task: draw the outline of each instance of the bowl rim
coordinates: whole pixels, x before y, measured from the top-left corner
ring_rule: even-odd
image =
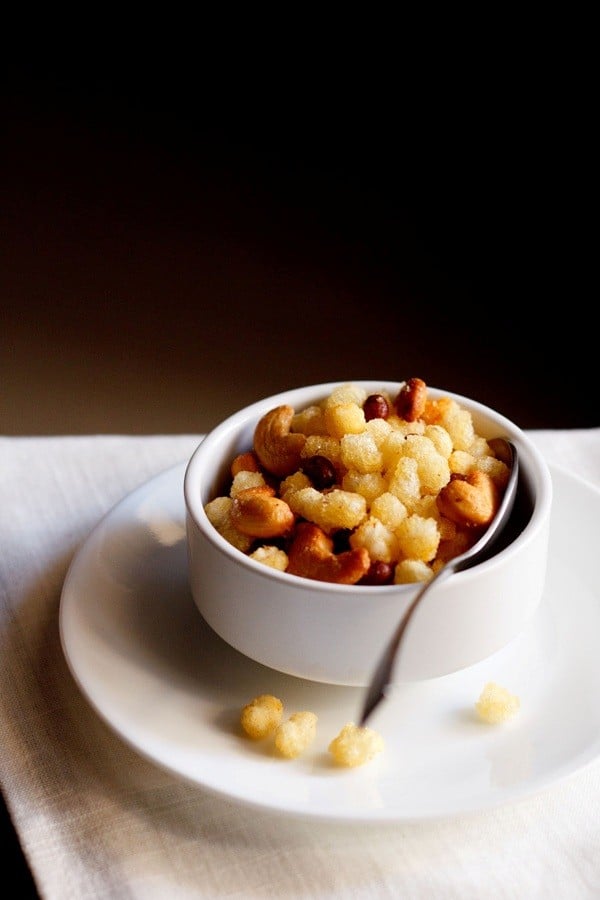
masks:
[[[371,392],[379,388],[388,392],[397,392],[406,381],[351,378],[290,388],[252,402],[224,418],[201,438],[186,464],[183,488],[186,513],[186,532],[194,527],[229,561],[267,580],[298,588],[309,587],[312,592],[329,595],[346,595],[351,590],[353,595],[385,596],[411,593],[419,583],[380,585],[344,585],[311,579],[278,570],[252,559],[223,538],[207,517],[200,497],[206,459],[212,460],[220,442],[237,434],[272,408],[285,403],[300,408],[327,396],[337,387],[352,385],[366,388]],[[507,558],[526,547],[549,521],[553,493],[551,476],[548,464],[535,444],[518,425],[494,409],[472,398],[428,384],[428,394],[434,398],[449,397],[471,412],[478,419],[485,419],[498,426],[498,437],[502,434],[515,442],[520,457],[521,477],[525,477],[533,494],[532,514],[523,529],[511,543],[477,565],[454,574],[453,580],[460,578],[464,583],[503,564]],[[211,468],[211,477],[224,460],[217,455]]]

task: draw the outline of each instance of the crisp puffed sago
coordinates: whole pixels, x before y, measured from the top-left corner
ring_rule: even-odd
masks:
[[[288,759],[292,759],[301,755],[315,740],[318,720],[316,714],[310,711],[300,711],[293,714],[285,721],[280,724],[275,732],[274,739],[275,747],[279,754]]]
[[[285,759],[292,760],[300,756],[314,743],[317,732],[318,717],[314,712],[307,710],[295,712],[283,721],[283,702],[272,694],[263,694],[254,698],[242,708],[240,720],[243,729],[247,736],[254,740],[270,739],[277,754]],[[367,763],[384,749],[384,742],[382,736],[371,728],[357,726],[349,721],[330,743],[328,749],[337,764],[346,767],[356,767]]]
[[[396,396],[385,391],[369,394],[361,386],[349,383],[336,387],[327,398],[298,412],[286,404],[268,411],[255,426],[253,446],[230,462],[230,478],[223,491],[204,506],[210,522],[230,544],[260,563],[302,577],[347,584],[400,584],[429,580],[441,566],[473,545],[494,516],[509,477],[508,465],[495,455],[493,444],[476,432],[471,414],[450,397],[429,398],[426,383],[415,377],[401,383]],[[314,529],[298,528],[301,523],[310,523]]]
[[[279,755],[287,759],[293,759],[301,755],[314,741],[316,736],[318,717],[313,711],[299,711],[292,714],[283,722],[283,701],[271,694],[263,694],[255,697],[241,709],[240,721],[243,731],[253,740],[273,739],[275,749]]]
[[[248,555],[257,561],[280,571],[286,571],[288,564],[288,557],[285,551],[276,546],[262,545]]]
[[[275,732],[281,722],[283,711],[283,702],[278,698],[269,694],[264,694],[256,697],[243,707],[240,718],[241,725],[245,733],[254,740],[262,740]]]
[[[346,767],[355,767],[365,764],[383,751],[385,744],[382,736],[374,730],[366,726],[358,726],[351,721],[343,727],[339,733],[329,744],[329,751],[338,765]]]
[[[520,698],[495,682],[487,682],[484,687],[475,705],[476,711],[480,719],[489,724],[499,724],[512,718],[520,710]]]

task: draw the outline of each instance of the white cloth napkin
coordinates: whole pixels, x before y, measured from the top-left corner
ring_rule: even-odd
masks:
[[[226,898],[321,898],[481,900],[485,898],[600,898],[600,761],[524,801],[503,808],[449,820],[413,825],[334,825],[300,821],[277,814],[256,812],[216,797],[159,769],[124,744],[96,715],[70,676],[59,642],[58,613],[62,584],[72,556],[101,516],[128,492],[165,468],[190,457],[200,436],[106,437],[0,438],[0,516],[1,734],[0,771],[4,795],[42,897],[52,900]],[[546,457],[600,487],[600,433],[600,429],[529,432]]]

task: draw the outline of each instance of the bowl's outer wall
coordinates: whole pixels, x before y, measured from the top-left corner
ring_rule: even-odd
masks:
[[[288,674],[319,681],[350,685],[367,685],[375,663],[406,608],[413,591],[387,592],[374,596],[348,588],[344,595],[326,595],[297,581],[287,591],[282,593],[280,585],[257,572],[223,564],[221,552],[189,522],[192,535],[190,542],[190,584],[196,604],[210,627],[233,647],[258,662]],[[543,592],[548,536],[548,527],[541,529],[525,551],[511,559],[510,565],[494,565],[484,578],[470,572],[459,573],[430,593],[414,617],[405,639],[395,675],[400,682],[441,676],[476,663],[498,650],[519,633],[534,614]]]

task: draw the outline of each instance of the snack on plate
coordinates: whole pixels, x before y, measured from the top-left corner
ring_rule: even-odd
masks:
[[[351,721],[342,728],[340,732],[329,744],[329,751],[338,765],[346,767],[356,767],[364,764],[372,759],[384,749],[384,740],[378,732],[366,726],[358,726]]]
[[[291,714],[287,720],[282,721],[283,703],[280,699],[270,694],[263,694],[254,698],[241,709],[241,725],[247,736],[254,740],[272,738],[275,751],[281,756],[287,759],[296,759],[310,747],[316,738],[318,718],[314,712],[304,710]],[[337,764],[346,767],[357,767],[367,762],[384,749],[384,739],[375,731],[367,727],[359,727],[349,722],[330,743],[329,750]]]
[[[316,736],[317,718],[315,713],[308,711],[301,711],[291,715],[288,720],[279,725],[275,733],[275,749],[283,756],[290,759],[295,758],[305,751],[313,742]]]
[[[301,711],[293,713],[286,721],[282,721],[283,715],[283,702],[272,694],[263,694],[255,697],[241,709],[240,722],[243,730],[252,740],[262,740],[266,738],[273,738],[274,747],[278,754],[288,759],[297,758],[314,742],[318,721],[316,714],[310,711]]]
[[[487,682],[484,687],[475,705],[478,716],[485,722],[489,724],[498,724],[507,721],[515,715],[520,708],[520,699],[505,688],[494,682]]]
[[[493,444],[476,432],[471,413],[450,397],[430,398],[424,380],[410,377],[394,396],[384,391],[368,394],[363,387],[349,383],[337,387],[322,401],[299,411],[286,404],[268,411],[257,423],[251,448],[230,461],[230,478],[221,495],[210,500],[204,507],[209,520],[228,542],[258,562],[302,577],[341,584],[398,584],[427,581],[448,561],[468,549],[488,526],[497,510],[509,476],[508,465],[495,455]]]
[[[243,707],[240,719],[241,725],[245,733],[254,740],[260,740],[274,733],[281,721],[283,712],[283,704],[281,700],[270,694],[264,694],[256,697]]]

